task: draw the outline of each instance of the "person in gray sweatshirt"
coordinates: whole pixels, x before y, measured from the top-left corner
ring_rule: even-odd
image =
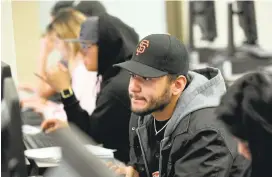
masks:
[[[216,117],[215,112],[215,108],[219,105],[221,97],[226,91],[224,80],[219,70],[215,68],[207,68],[194,71],[189,71],[189,55],[184,44],[183,44],[176,38],[167,34],[151,34],[140,41],[134,54],[131,60],[113,66],[120,67],[130,72],[131,76],[128,90],[130,95],[132,115],[130,122],[130,161],[128,165],[122,167],[109,164],[110,167],[118,173],[133,177],[170,177],[174,176],[185,177],[217,177],[242,176],[250,171],[250,161],[241,156],[237,151],[237,141],[233,138],[224,125]]]

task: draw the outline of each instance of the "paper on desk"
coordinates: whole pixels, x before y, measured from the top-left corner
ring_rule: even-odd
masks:
[[[115,151],[117,150],[104,148],[100,146],[89,145],[85,145],[85,146],[89,151],[95,155],[100,157],[104,156],[111,157],[113,158],[114,156],[113,152],[117,152]]]
[[[41,129],[30,125],[23,125],[22,128],[22,132],[25,134],[36,134],[41,132]]]
[[[43,162],[54,163],[56,163],[60,161],[61,157],[61,149],[58,147],[51,147],[47,148],[33,149],[25,150],[25,155],[27,158]]]
[[[25,156],[31,159],[42,161],[53,162],[51,163],[58,162],[61,158],[61,148],[59,147],[51,147],[47,148],[33,149],[25,150]],[[85,146],[88,150],[99,158],[103,159],[107,159],[114,158],[114,156],[113,152],[117,151],[116,150],[108,149],[98,146],[90,145],[85,145]]]

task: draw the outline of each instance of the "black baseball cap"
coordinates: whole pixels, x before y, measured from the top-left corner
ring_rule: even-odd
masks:
[[[81,24],[80,34],[79,38],[75,39],[66,39],[63,41],[70,42],[80,42],[82,44],[88,43],[95,44],[98,42],[99,36],[99,31],[98,33],[99,24],[98,26],[99,21],[99,17],[95,16],[85,19],[87,20]],[[83,47],[84,49],[84,46]]]
[[[132,73],[143,77],[154,78],[160,77],[164,76],[168,74],[183,75],[187,75],[189,68],[189,57],[188,52],[184,44],[175,37],[168,34],[151,34],[142,39],[137,46],[136,50],[133,55],[131,60],[121,63],[112,66],[123,68],[128,71]]]

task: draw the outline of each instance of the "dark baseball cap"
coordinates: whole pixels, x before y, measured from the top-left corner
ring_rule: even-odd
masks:
[[[183,75],[187,75],[189,68],[189,57],[188,52],[184,44],[180,42],[177,38],[168,34],[151,34],[142,39],[137,46],[136,50],[133,55],[131,60],[121,63],[114,65],[114,67],[119,67],[123,68],[132,73],[143,77],[154,78],[164,76],[168,74]]]
[[[70,42],[79,42],[83,44],[88,43],[96,44],[98,42],[99,36],[98,28],[100,27],[98,25],[99,21],[99,17],[95,16],[85,19],[87,20],[81,24],[80,34],[79,38],[75,39],[66,39],[63,41]]]

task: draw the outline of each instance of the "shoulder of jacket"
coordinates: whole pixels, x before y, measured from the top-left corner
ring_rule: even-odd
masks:
[[[188,118],[190,119],[189,122],[190,122],[189,127],[192,131],[197,131],[201,129],[214,129],[219,131],[222,127],[224,127],[223,123],[218,119],[215,113],[215,109],[217,108],[212,107],[214,108],[205,108],[192,112]]]
[[[207,131],[212,131],[222,138],[222,140],[231,153],[233,157],[237,156],[237,142],[230,133],[224,123],[220,121],[217,117],[215,113],[215,108],[206,108],[197,111],[188,116],[189,120],[188,133],[192,135],[195,135],[202,132]]]

